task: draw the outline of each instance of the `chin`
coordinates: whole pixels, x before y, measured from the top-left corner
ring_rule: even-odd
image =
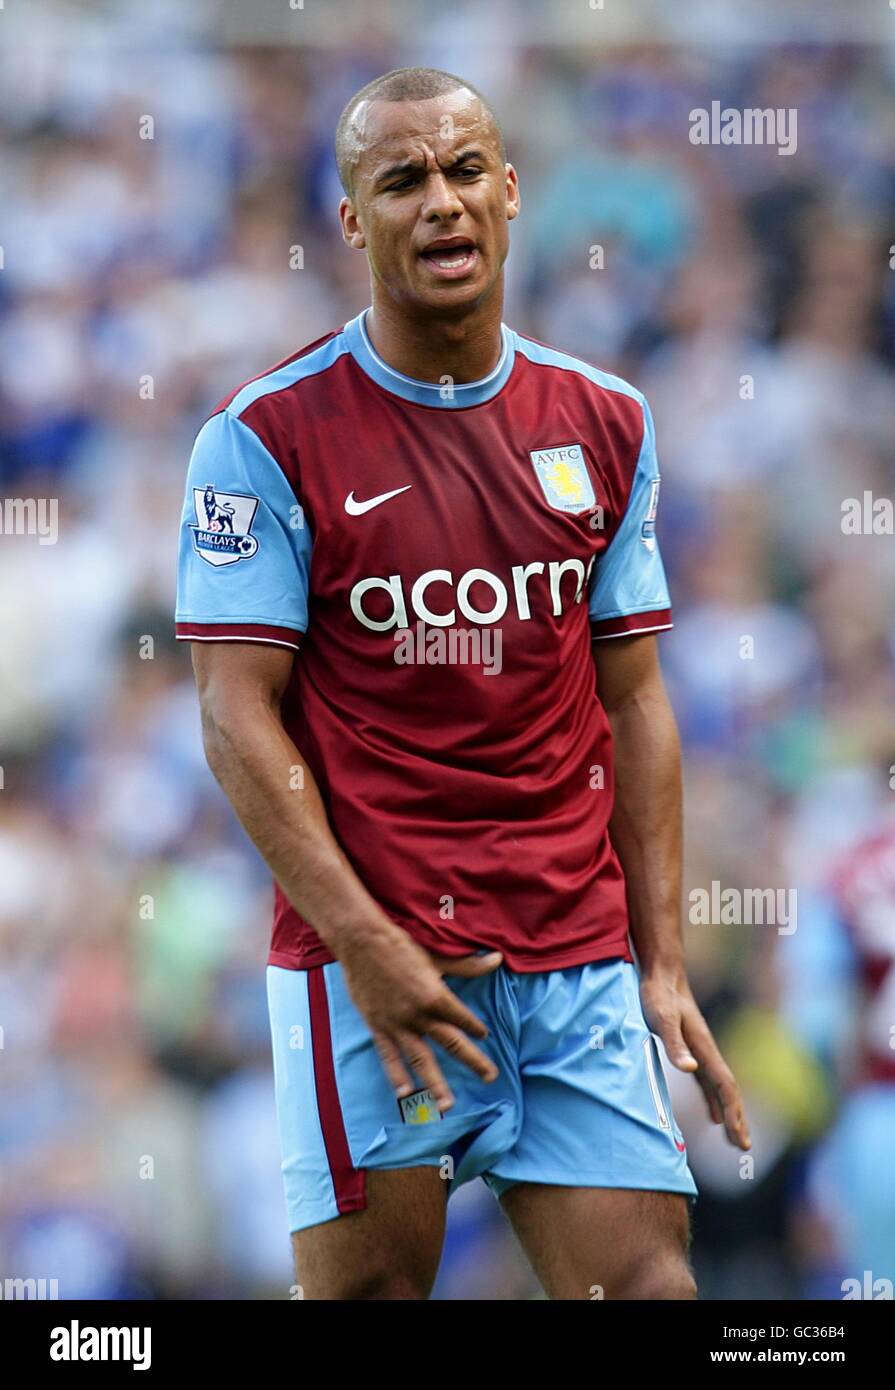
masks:
[[[475,308],[481,301],[489,287],[478,279],[468,282],[457,282],[422,288],[415,297],[418,304],[436,314],[447,315],[452,313],[461,314]]]

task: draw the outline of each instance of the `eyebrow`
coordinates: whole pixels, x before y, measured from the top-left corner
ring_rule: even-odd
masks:
[[[394,178],[399,178],[421,170],[424,166],[419,160],[409,160],[401,163],[389,166],[374,178],[374,186],[379,186]],[[487,160],[487,155],[478,149],[470,148],[458,154],[447,167],[449,171],[472,159]]]

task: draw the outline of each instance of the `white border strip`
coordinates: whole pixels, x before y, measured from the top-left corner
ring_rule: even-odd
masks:
[[[187,634],[174,634],[177,641],[218,642],[260,642],[285,647],[291,650],[300,651],[299,645],[268,637],[224,634],[220,636],[203,636]]]
[[[614,638],[631,636],[672,629],[674,624],[670,623],[668,624],[645,628],[634,628],[625,630],[617,633],[599,634],[592,634],[592,641],[603,640],[608,640]]]

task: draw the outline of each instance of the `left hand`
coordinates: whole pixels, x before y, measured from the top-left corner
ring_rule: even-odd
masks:
[[[648,1027],[661,1038],[670,1062],[680,1070],[693,1073],[704,1093],[712,1122],[724,1125],[729,1142],[745,1151],[752,1147],[740,1091],[734,1076],[721,1054],[696,1002],[685,976],[654,973],[641,976],[640,988],[641,1002]]]

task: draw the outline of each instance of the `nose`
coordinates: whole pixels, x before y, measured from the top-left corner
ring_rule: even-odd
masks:
[[[463,211],[463,204],[456,190],[442,171],[438,170],[429,173],[426,179],[424,196],[421,214],[424,220],[431,221],[445,220],[461,215]]]

